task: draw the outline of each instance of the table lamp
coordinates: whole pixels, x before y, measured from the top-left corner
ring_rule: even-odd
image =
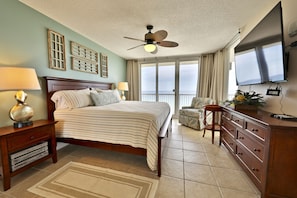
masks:
[[[13,123],[14,128],[20,128],[31,125],[34,123],[29,119],[33,117],[34,113],[33,109],[25,102],[27,95],[23,90],[41,90],[40,85],[36,74],[35,69],[31,68],[15,67],[4,67],[0,66],[0,90],[17,90],[15,97],[17,104],[13,106],[10,110],[9,115],[12,120],[16,122]]]
[[[118,85],[118,90],[122,91],[121,98],[122,100],[126,100],[125,94],[126,93],[124,92],[129,90],[128,86],[128,82],[119,82]]]

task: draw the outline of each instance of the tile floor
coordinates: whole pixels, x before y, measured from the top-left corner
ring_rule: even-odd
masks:
[[[0,198],[35,198],[39,197],[27,191],[28,188],[54,171],[71,161],[79,162],[118,170],[159,179],[159,187],[156,196],[158,198],[241,198],[260,198],[259,192],[232,157],[227,151],[224,146],[218,147],[218,137],[215,138],[215,144],[211,145],[211,139],[210,132],[206,132],[206,137],[202,138],[202,131],[198,131],[182,126],[174,119],[172,133],[169,137],[167,146],[164,149],[164,157],[162,163],[162,177],[158,178],[155,173],[150,171],[147,166],[145,157],[85,147],[70,145],[58,150],[58,162],[55,164],[48,160],[12,178],[12,188],[4,192],[2,185],[2,181],[0,181]]]

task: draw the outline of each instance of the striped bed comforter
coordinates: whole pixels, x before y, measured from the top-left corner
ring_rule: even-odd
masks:
[[[81,108],[56,110],[54,113],[55,120],[59,122],[56,125],[56,136],[63,138],[72,138],[76,139],[97,141],[116,144],[129,145],[136,148],[143,148],[147,150],[147,162],[150,169],[154,171],[157,170],[158,150],[158,135],[159,131],[170,112],[170,108],[168,104],[164,102],[151,102],[129,101],[120,101],[122,102],[101,106],[90,106]]]

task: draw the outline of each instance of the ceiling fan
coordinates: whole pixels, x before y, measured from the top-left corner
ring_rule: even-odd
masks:
[[[123,38],[144,42],[144,43],[128,49],[129,50],[131,50],[141,46],[144,46],[145,51],[155,54],[159,51],[158,50],[157,46],[168,47],[177,47],[178,45],[178,43],[171,41],[164,41],[168,34],[167,31],[163,30],[155,31],[157,32],[153,33],[150,31],[154,28],[153,27],[152,25],[147,25],[148,34],[147,32],[145,35],[144,40],[129,37],[125,37]]]

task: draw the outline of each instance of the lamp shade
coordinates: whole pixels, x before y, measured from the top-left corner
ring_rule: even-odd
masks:
[[[129,90],[128,86],[128,82],[119,82],[118,85],[118,89],[122,91],[128,91]]]
[[[40,85],[36,74],[35,69],[31,68],[13,67],[0,67],[0,90],[41,90]]]
[[[144,45],[144,47],[145,51],[150,52],[152,52],[156,50],[156,45],[154,44],[148,44]]]

